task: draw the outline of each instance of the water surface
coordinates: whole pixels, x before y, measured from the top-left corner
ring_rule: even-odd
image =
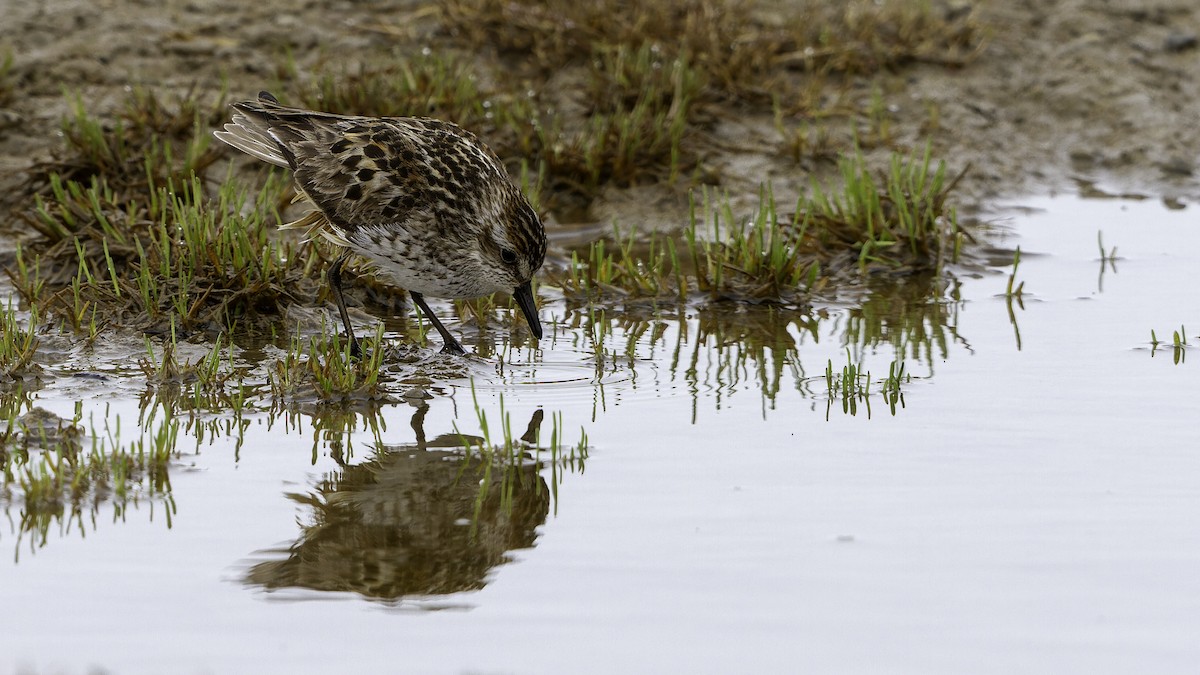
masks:
[[[474,364],[475,393],[495,442],[507,412],[513,437],[536,427],[543,449],[553,427],[561,431],[562,451],[531,452],[484,477],[482,460],[465,456],[460,435],[482,436],[468,381],[434,387],[434,397],[331,420],[247,412],[245,433],[183,438],[171,477],[173,505],[149,496],[117,517],[105,503],[79,521],[50,527],[44,542],[20,536],[20,504],[10,504],[0,532],[0,637],[6,667],[41,672],[369,672],[497,673],[726,672],[1192,672],[1200,655],[1200,452],[1198,355],[1150,345],[1151,328],[1164,340],[1182,326],[1198,338],[1200,239],[1194,213],[1150,202],[1045,198],[998,213],[992,269],[965,269],[941,292],[876,284],[855,302],[805,313],[756,308],[727,311],[670,308],[641,318],[565,313],[560,303],[542,311],[560,324],[540,352],[509,350],[503,366]],[[123,420],[122,434],[133,436],[139,414],[136,384],[72,383],[39,391],[35,404],[69,418],[79,397],[94,418]],[[872,373],[851,414],[825,378],[849,362]],[[893,361],[903,361],[906,373],[894,411],[879,391]],[[1005,298],[1012,249],[1021,249],[1022,298]],[[1119,259],[1104,264],[1096,242],[1099,230]]]

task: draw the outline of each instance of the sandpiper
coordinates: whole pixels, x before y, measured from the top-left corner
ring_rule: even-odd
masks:
[[[306,228],[311,236],[321,235],[343,249],[328,268],[327,278],[351,347],[359,352],[342,293],[341,270],[352,253],[364,257],[405,289],[444,339],[443,352],[464,354],[463,348],[431,311],[423,296],[450,298],[478,297],[500,291],[511,293],[537,339],[543,336],[530,281],[544,261],[547,243],[542,221],[494,153],[473,134],[450,122],[430,118],[345,116],[281,106],[275,97],[264,90],[255,101],[235,102],[232,121],[213,134],[224,142],[260,160],[292,170],[299,195],[316,208],[286,228]]]

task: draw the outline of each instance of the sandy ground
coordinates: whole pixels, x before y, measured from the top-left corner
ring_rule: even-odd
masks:
[[[949,132],[943,156],[968,158],[974,166],[972,179],[985,197],[1089,187],[1092,182],[1110,190],[1158,196],[1175,201],[1192,201],[1200,197],[1196,161],[1200,148],[1200,51],[1195,43],[1200,32],[1200,4],[1184,0],[1023,0],[995,4],[985,15],[994,26],[993,39],[984,55],[960,73],[927,68],[915,73],[909,93],[913,101],[932,100],[940,104],[943,127]]]
[[[968,204],[982,205],[1024,194],[1080,189],[1144,195],[1181,203],[1200,199],[1196,160],[1200,142],[1200,61],[1200,6],[1192,0],[1007,0],[974,7],[990,30],[983,52],[963,69],[921,64],[883,75],[879,85],[891,110],[894,133],[901,139],[922,145],[931,109],[938,111],[934,150],[955,169],[972,166],[961,193]],[[232,0],[0,0],[0,54],[12,52],[15,90],[0,103],[0,192],[11,205],[21,171],[59,145],[58,124],[67,109],[63,89],[81,91],[88,109],[101,114],[120,104],[128,87],[142,85],[177,91],[196,89],[212,96],[225,86],[234,98],[250,95],[271,81],[281,53],[290,52],[301,67],[324,55],[372,49],[421,50],[434,23],[430,6],[407,0],[367,2],[315,0],[245,3]],[[796,166],[769,152],[756,156],[744,149],[779,145],[764,125],[728,126],[742,152],[710,160],[727,189],[751,188],[765,177],[796,173]],[[605,203],[656,198],[642,189],[623,195],[610,195],[597,206],[603,219]]]

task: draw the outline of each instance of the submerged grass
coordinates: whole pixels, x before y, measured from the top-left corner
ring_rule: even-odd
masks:
[[[886,278],[872,279],[867,282],[865,292],[848,311],[842,342],[856,354],[860,355],[872,352],[882,345],[888,345],[902,358],[928,365],[931,370],[949,356],[951,348],[956,344],[970,349],[970,344],[958,331],[960,300],[957,293],[957,282],[948,283],[942,276],[931,274],[911,276],[899,281]]]
[[[207,354],[192,361],[180,361],[177,356],[178,345],[174,339],[164,340],[155,355],[156,344],[150,338],[146,338],[146,357],[137,363],[145,376],[147,388],[142,397],[142,410],[152,409],[157,406],[164,406],[176,412],[187,411],[189,425],[194,424],[198,413],[204,411],[214,412],[231,411],[238,417],[254,402],[258,392],[246,383],[248,367],[235,362],[234,345],[219,334],[210,346]]]
[[[343,339],[340,334],[323,332],[311,337],[295,336],[291,347],[282,359],[276,361],[268,372],[268,380],[271,393],[275,400],[282,403],[361,404],[390,399],[390,395],[381,387],[381,367],[387,350],[383,338],[383,327],[379,326],[372,336],[362,341],[363,358],[354,357],[351,352],[351,344]]]
[[[1012,268],[1006,285],[1005,296],[1006,300],[1010,303],[1014,299],[1020,302],[1024,296],[1024,281],[1017,283],[1017,275],[1019,268],[1021,257],[1020,247],[1017,247],[1014,253]]]
[[[888,377],[878,382],[872,381],[870,370],[865,370],[861,362],[856,362],[847,349],[847,361],[840,371],[835,371],[832,360],[828,361],[825,373],[827,388],[826,420],[830,420],[830,413],[836,403],[840,401],[843,414],[853,416],[857,415],[859,405],[864,405],[867,417],[871,417],[871,401],[873,385],[878,385],[878,394],[888,407],[892,416],[896,415],[898,404],[902,409],[905,405],[901,385],[911,381],[911,376],[907,374],[903,360],[893,361],[889,366]]]
[[[770,306],[749,308],[744,312],[735,313],[718,309],[702,309],[696,312],[696,331],[693,335],[687,321],[681,321],[678,339],[669,346],[671,374],[682,378],[693,395],[692,423],[698,418],[699,391],[715,392],[717,406],[722,405],[724,397],[740,389],[743,381],[751,384],[747,389],[759,391],[764,415],[774,408],[786,382],[791,379],[799,388],[805,381],[799,345],[807,341],[819,342],[819,319],[807,311]],[[634,336],[642,332],[640,325],[631,331]],[[662,331],[660,324],[645,329]]]
[[[83,534],[90,523],[94,530],[97,513],[103,504],[112,505],[114,520],[124,520],[129,508],[145,500],[163,503],[169,528],[175,511],[169,475],[170,464],[177,457],[176,446],[180,425],[174,417],[166,414],[157,427],[141,426],[137,439],[126,443],[121,440],[120,417],[104,418],[102,430],[97,431],[93,420],[86,431],[82,424],[82,406],[77,404],[74,419],[67,420],[37,407],[20,416],[13,409],[0,432],[0,467],[3,471],[3,500],[20,504],[17,556],[22,538],[28,537],[31,551],[44,546],[54,525],[67,532],[74,526]]]
[[[957,332],[957,302],[950,298],[938,303],[926,297],[939,291],[922,288],[897,288],[880,284],[863,303],[867,310],[838,311],[834,320],[825,311],[767,304],[713,305],[628,306],[624,310],[604,312],[589,306],[568,311],[559,324],[578,337],[566,347],[590,355],[596,369],[594,375],[593,420],[606,408],[606,382],[636,371],[640,362],[660,363],[675,389],[691,394],[693,424],[704,401],[722,409],[730,397],[758,393],[764,419],[777,409],[793,415],[797,402],[787,397],[796,394],[805,401],[828,403],[831,386],[821,377],[832,364],[823,362],[814,368],[807,356],[828,340],[847,354],[846,362],[862,374],[863,391],[897,409],[905,405],[898,384],[905,384],[915,377],[930,377],[956,347],[971,351],[971,344]],[[892,353],[894,362],[885,379],[868,379],[862,362],[877,353]],[[841,402],[844,389],[838,384],[833,402]],[[835,378],[835,382],[853,383],[854,377]],[[921,374],[909,375],[918,366]]]
[[[1181,325],[1179,329],[1173,331],[1170,346],[1172,353],[1173,362],[1177,365],[1185,362],[1186,358],[1186,353],[1190,346],[1188,342],[1185,326]],[[1151,329],[1151,356],[1153,357],[1161,345],[1166,345],[1166,343],[1159,340],[1156,334],[1155,330]]]
[[[1012,269],[1008,278],[1004,295],[1007,313],[1014,330],[1015,343],[1018,351],[1022,349],[1022,343],[1016,309],[1024,310],[1024,281],[1017,282],[1017,278],[1021,257],[1020,247],[1018,246],[1014,253]]]

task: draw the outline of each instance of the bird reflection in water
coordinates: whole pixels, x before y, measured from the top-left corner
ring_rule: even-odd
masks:
[[[500,456],[503,452],[479,452],[484,439],[451,433],[426,440],[423,425],[428,405],[421,405],[412,418],[417,443],[395,446],[379,446],[374,458],[332,473],[309,494],[289,494],[290,498],[310,508],[312,514],[299,539],[288,548],[264,552],[269,559],[250,566],[243,582],[269,591],[297,589],[356,593],[367,598],[391,602],[481,589],[487,583],[489,569],[509,561],[509,550],[534,547],[538,526],[545,522],[550,508],[551,490],[539,472],[541,466],[525,448],[518,451],[514,462]],[[531,445],[536,438],[544,413],[536,410],[521,441]],[[474,450],[464,450],[464,439]]]

